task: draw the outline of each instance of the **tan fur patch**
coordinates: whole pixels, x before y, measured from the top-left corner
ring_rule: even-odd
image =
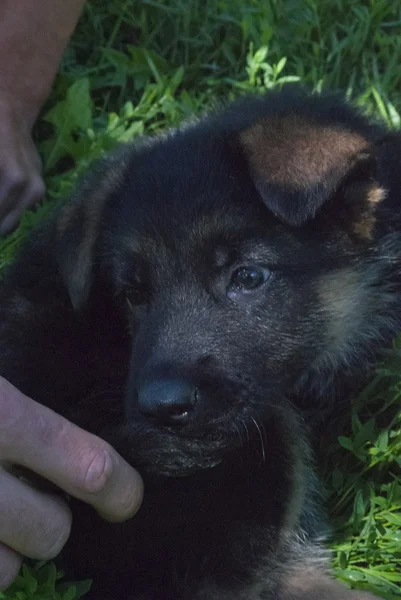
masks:
[[[366,240],[373,240],[373,233],[376,221],[375,215],[370,213],[364,215],[362,219],[354,224],[353,231],[357,236],[365,239]]]
[[[364,286],[359,274],[355,269],[348,267],[322,277],[318,284],[318,293],[322,308],[328,316],[326,330],[326,335],[328,339],[330,347],[333,353],[338,355],[342,352],[344,344],[348,344],[349,338],[353,336],[353,331],[358,330],[364,318],[364,314],[365,298],[366,294]]]
[[[376,185],[372,185],[368,193],[367,198],[368,203],[372,205],[376,205],[382,202],[386,197],[387,193],[385,189],[380,187]]]
[[[353,231],[357,236],[367,240],[372,240],[376,221],[376,216],[375,214],[377,205],[385,199],[386,195],[386,190],[373,183],[367,191],[365,203],[353,227]]]
[[[287,186],[293,189],[300,189],[312,186],[322,181],[327,173],[334,172],[340,175],[346,172],[358,155],[369,147],[369,143],[359,134],[332,126],[325,126],[294,115],[290,115],[282,118],[273,116],[260,121],[241,133],[240,138],[249,156],[251,167],[266,181]]]

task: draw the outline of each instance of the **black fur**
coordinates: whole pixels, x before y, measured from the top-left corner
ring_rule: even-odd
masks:
[[[101,162],[81,185],[74,197],[32,236],[6,275],[1,292],[0,317],[1,345],[0,372],[24,392],[110,442],[144,475],[145,501],[137,516],[126,524],[106,524],[85,505],[74,503],[74,528],[64,557],[76,577],[94,577],[93,598],[120,600],[229,600],[339,598],[349,593],[325,578],[326,559],[316,540],[321,531],[319,500],[308,443],[309,425],[364,381],[381,347],[389,344],[400,326],[400,178],[401,138],[366,120],[336,96],[316,97],[293,91],[243,100],[223,112],[151,141],[128,146]],[[240,288],[238,272],[244,265],[256,267],[264,277],[251,291]],[[168,404],[179,389],[185,406]]]

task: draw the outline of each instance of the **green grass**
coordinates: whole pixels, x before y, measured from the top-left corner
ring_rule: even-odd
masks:
[[[49,212],[57,199],[66,195],[89,163],[115,144],[144,133],[153,133],[178,124],[181,120],[244,92],[284,85],[288,81],[299,80],[316,90],[342,89],[367,111],[395,126],[400,125],[401,96],[401,0],[269,0],[109,0],[93,0],[87,6],[62,63],[55,85],[36,130],[36,137],[43,159],[48,190],[46,201],[35,211],[25,214],[20,229],[0,243],[0,269],[11,260],[19,243],[30,229]],[[342,423],[343,435],[332,443],[323,470],[330,512],[335,532],[332,543],[335,573],[348,585],[375,591],[388,598],[401,598],[401,416],[399,399],[401,394],[401,352],[399,344],[395,344],[364,393],[355,401],[351,421]],[[85,586],[62,584],[54,565],[25,566],[18,580],[6,595],[7,600],[72,600],[85,591]]]

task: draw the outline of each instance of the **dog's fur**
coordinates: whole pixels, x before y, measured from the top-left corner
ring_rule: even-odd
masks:
[[[307,600],[320,597],[336,600],[351,593],[325,575],[326,558],[317,541],[321,530],[319,499],[308,442],[308,425],[363,382],[382,345],[388,345],[401,325],[400,294],[401,208],[401,137],[369,122],[335,96],[316,97],[292,90],[240,101],[222,112],[159,138],[123,147],[96,167],[69,202],[56,211],[49,223],[35,231],[6,276],[1,293],[1,374],[29,395],[110,442],[144,475],[145,500],[135,519],[121,525],[104,523],[89,507],[76,503],[73,533],[65,556],[77,577],[94,577],[94,597],[118,600]],[[140,403],[146,389],[152,410],[171,398],[171,382],[190,387],[192,404],[166,420]],[[257,284],[245,289],[243,265],[252,267]]]

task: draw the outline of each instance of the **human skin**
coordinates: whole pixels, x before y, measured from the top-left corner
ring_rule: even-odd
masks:
[[[44,185],[41,173],[41,162],[31,137],[32,128],[40,110],[50,91],[62,54],[80,15],[85,0],[1,0],[0,5],[0,213],[0,236],[8,233],[15,228],[24,209],[36,203],[44,194]]]
[[[22,394],[8,382],[0,377],[0,591],[9,586],[17,575],[23,556],[35,559],[51,559],[59,553],[68,538],[71,524],[71,514],[67,505],[59,496],[36,489],[27,479],[15,476],[15,466],[22,467],[45,478],[67,493],[93,506],[102,517],[110,521],[123,521],[133,516],[139,508],[143,498],[143,485],[139,474],[115,452],[111,446],[99,438],[82,430],[59,415]]]

